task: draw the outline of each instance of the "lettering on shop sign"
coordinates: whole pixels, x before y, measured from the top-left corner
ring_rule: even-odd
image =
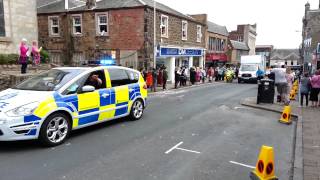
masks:
[[[176,48],[161,48],[160,51],[160,56],[202,56],[203,54],[203,50],[201,49],[192,49]]]

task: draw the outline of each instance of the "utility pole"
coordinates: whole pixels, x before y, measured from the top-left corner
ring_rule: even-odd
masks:
[[[157,52],[156,37],[156,31],[157,33],[156,28],[156,2],[157,1],[153,0],[154,14],[154,35],[153,48],[154,52],[153,50],[153,67],[156,68],[156,60]]]

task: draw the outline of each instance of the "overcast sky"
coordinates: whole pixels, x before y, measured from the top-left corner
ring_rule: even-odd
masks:
[[[273,45],[277,48],[298,48],[301,42],[302,18],[304,14],[304,6],[308,0],[232,0],[156,0],[185,14],[195,14],[204,13],[208,14],[208,20],[221,25],[227,26],[228,31],[235,30],[237,24],[252,24],[257,23],[257,45]],[[318,8],[319,0],[309,0],[312,9]]]

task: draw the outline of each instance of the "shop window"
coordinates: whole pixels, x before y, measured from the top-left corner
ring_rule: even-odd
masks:
[[[161,15],[161,23],[160,27],[161,31],[161,37],[165,37],[168,38],[168,21],[169,17],[164,15]]]
[[[82,16],[80,15],[74,15],[72,16],[73,26],[73,34],[76,35],[81,35],[82,33]]]
[[[187,40],[187,36],[188,26],[188,22],[186,21],[182,21],[182,40]]]
[[[5,24],[4,15],[4,11],[3,0],[0,0],[0,37],[4,37],[6,36],[5,29]]]
[[[96,16],[96,27],[97,35],[102,36],[107,36],[109,32],[108,29],[108,13],[97,13]]]
[[[49,16],[49,30],[50,36],[59,36],[59,17],[57,16]]]
[[[202,29],[201,25],[197,25],[197,42],[201,43],[202,35]]]

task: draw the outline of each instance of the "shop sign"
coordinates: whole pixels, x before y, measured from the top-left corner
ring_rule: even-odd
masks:
[[[203,54],[203,50],[201,49],[191,49],[177,48],[173,48],[161,47],[160,50],[160,56],[202,56]]]

